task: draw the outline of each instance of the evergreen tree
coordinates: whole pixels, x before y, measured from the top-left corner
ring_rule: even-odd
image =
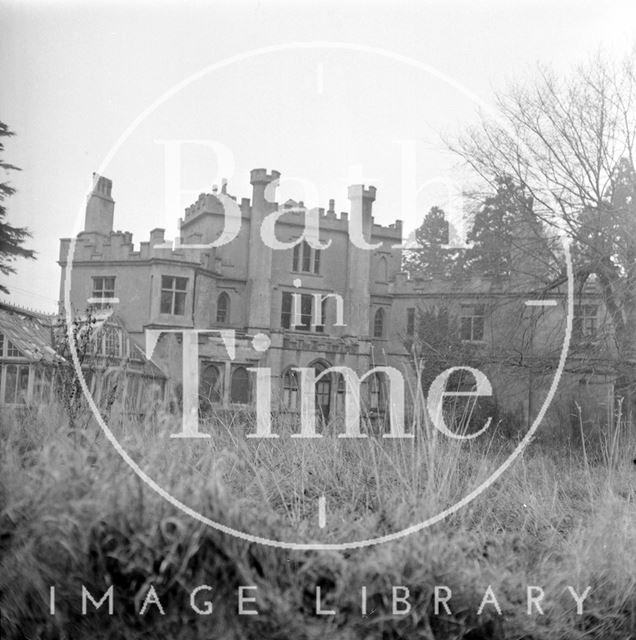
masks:
[[[426,215],[421,225],[415,232],[416,247],[406,251],[403,263],[403,267],[412,277],[443,276],[447,277],[451,275],[457,252],[442,246],[449,243],[449,224],[442,209],[434,205]]]
[[[32,235],[26,228],[15,227],[6,222],[7,211],[3,201],[15,192],[14,188],[10,186],[8,182],[0,182],[0,273],[6,276],[16,271],[12,263],[18,257],[35,258],[35,252],[22,246],[26,239]],[[7,125],[0,121],[0,138],[14,136],[13,132],[8,129]],[[12,170],[20,170],[19,168],[0,159],[0,168],[6,173]],[[0,291],[9,294],[8,288],[0,283]],[[4,151],[4,145],[0,139],[0,153]]]
[[[495,180],[496,189],[494,195],[486,197],[475,214],[472,228],[468,235],[468,242],[473,245],[463,255],[462,266],[465,272],[493,278],[513,279],[520,283],[531,284],[549,280],[548,275],[556,265],[549,241],[540,222],[532,213],[532,200],[510,176],[498,176]]]

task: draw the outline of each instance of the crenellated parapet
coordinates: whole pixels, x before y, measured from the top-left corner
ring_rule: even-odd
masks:
[[[135,263],[158,259],[170,261],[191,263],[195,265],[207,264],[214,257],[214,248],[201,249],[181,244],[174,248],[172,243],[166,243],[164,229],[153,229],[150,233],[150,240],[141,242],[138,249],[135,249],[132,233],[119,231],[114,231],[107,235],[88,232],[82,232],[76,238],[73,253],[73,262],[126,262]],[[63,265],[67,263],[71,245],[71,238],[62,238],[60,244],[59,262]]]
[[[210,193],[201,193],[195,201],[185,209],[184,217],[179,220],[180,238],[173,244],[166,241],[164,229],[151,230],[149,240],[140,242],[138,249],[133,245],[132,233],[112,230],[114,202],[111,197],[112,182],[106,178],[95,175],[94,188],[89,198],[85,229],[77,236],[74,252],[74,262],[109,261],[136,262],[158,259],[197,264],[215,264],[215,249],[202,247],[218,237],[225,224],[226,209],[223,198],[238,199],[227,192],[227,181],[223,182],[220,192],[215,186]],[[308,209],[303,202],[289,200],[281,206],[274,202],[275,191],[281,175],[279,171],[257,168],[250,171],[250,181],[253,187],[252,198],[241,198],[239,206],[243,226],[250,224],[250,245],[253,253],[256,244],[261,242],[259,229],[265,217],[276,211],[277,226],[292,227],[292,235],[299,235],[305,227]],[[334,199],[329,199],[327,208],[318,208],[319,227],[323,232],[350,234],[352,217],[361,215],[365,236],[395,246],[402,242],[402,220],[397,220],[388,226],[376,224],[372,215],[372,205],[377,194],[374,186],[353,185],[348,188],[348,196],[351,202],[351,212],[336,213]],[[71,239],[61,239],[59,260],[62,265],[66,263],[71,244]]]

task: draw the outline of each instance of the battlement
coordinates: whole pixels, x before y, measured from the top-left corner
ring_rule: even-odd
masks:
[[[261,184],[264,185],[268,184],[273,181],[279,179],[281,175],[279,171],[273,170],[268,174],[267,169],[263,168],[257,168],[250,171],[250,183],[253,185]]]
[[[217,188],[213,187],[212,193],[201,193],[195,202],[185,209],[185,217],[179,221],[180,228],[189,224],[203,215],[214,215],[223,216],[225,212],[222,201],[217,197]],[[327,231],[348,232],[350,217],[350,212],[344,211],[336,214],[335,205],[335,199],[329,199],[327,208],[322,207],[318,208],[321,229]],[[306,213],[309,209],[304,202],[289,199],[282,204],[272,203],[273,208],[283,212],[278,219],[279,224],[295,226],[304,226]],[[402,242],[402,220],[398,220],[387,226],[374,223],[371,216],[372,235],[389,238],[391,241]],[[348,190],[349,199],[355,201],[362,200],[365,208],[370,213],[370,207],[376,196],[376,190],[375,186],[351,185]],[[281,173],[273,169],[270,173],[264,167],[251,170],[250,176],[252,185],[267,185],[281,177]],[[241,198],[240,205],[242,218],[247,219],[251,217],[255,201],[248,198]],[[236,201],[237,197],[227,194],[227,181],[223,181],[222,192]]]
[[[237,202],[237,197],[227,194],[227,181],[223,180],[219,196],[218,187],[214,186],[211,193],[201,193],[193,203],[185,209],[185,216],[178,221],[183,243],[174,250],[166,245],[165,230],[156,228],[151,231],[149,241],[140,243],[139,249],[135,250],[131,232],[113,231],[113,219],[114,203],[111,197],[113,183],[110,179],[93,174],[94,186],[87,205],[85,230],[78,236],[75,247],[74,261],[140,261],[158,258],[166,260],[185,261],[200,264],[214,259],[214,250],[188,248],[188,244],[203,244],[203,238],[208,236],[204,226],[197,225],[202,216],[224,217],[226,213],[223,201],[226,196]],[[281,177],[280,171],[257,168],[250,171],[250,181],[254,187],[252,198],[241,198],[240,203],[241,217],[248,220],[257,215],[258,219],[279,208],[279,204],[268,202],[274,194],[274,186],[270,184]],[[387,226],[375,224],[372,214],[372,205],[376,196],[376,187],[358,184],[348,187],[348,194],[353,210],[362,214],[372,236],[398,244],[402,241],[402,221],[398,220]],[[327,232],[349,233],[351,212],[342,211],[336,214],[334,199],[329,199],[327,208],[318,207],[320,229]],[[277,224],[304,228],[308,208],[303,202],[290,199],[281,206],[282,214],[278,216]],[[70,239],[62,239],[60,249],[60,262],[65,264],[70,247]],[[269,197],[265,198],[265,189],[272,187],[272,192]]]
[[[79,234],[76,240],[73,256],[73,263],[86,262],[142,262],[156,259],[207,266],[212,263],[215,253],[214,249],[188,248],[187,244],[181,244],[174,248],[171,243],[165,247],[165,230],[157,228],[150,231],[150,240],[141,242],[138,250],[135,250],[132,233],[119,231],[113,231],[108,236],[84,232]],[[64,266],[68,261],[71,244],[71,238],[62,238],[60,244],[59,263]]]
[[[364,185],[359,184],[349,186],[348,191],[348,196],[350,200],[357,199],[361,199],[373,202],[376,197],[376,187],[370,185],[366,190]]]
[[[185,215],[184,222],[188,222],[192,219],[202,214],[208,213],[211,214],[224,215],[224,206],[214,193],[211,194],[201,193],[196,201],[185,209]]]

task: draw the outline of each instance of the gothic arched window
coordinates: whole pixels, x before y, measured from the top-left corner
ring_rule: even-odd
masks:
[[[373,336],[379,338],[383,337],[384,331],[384,309],[380,308],[376,312],[374,317]]]
[[[248,404],[249,400],[249,382],[248,373],[245,367],[239,366],[234,369],[231,376],[230,399],[231,403]]]
[[[376,271],[376,282],[388,282],[388,267],[387,260],[383,255],[379,260],[377,264]]]
[[[229,323],[230,319],[230,300],[229,296],[226,292],[222,292],[218,297],[217,302],[217,323],[224,324]]]
[[[208,364],[202,370],[199,387],[200,405],[201,409],[209,409],[212,403],[217,403],[221,401],[221,377],[218,367],[213,364]]]

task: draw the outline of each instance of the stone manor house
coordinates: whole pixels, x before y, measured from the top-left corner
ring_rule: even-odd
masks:
[[[404,371],[408,396],[417,386],[408,346],[416,328],[420,309],[443,302],[457,312],[461,340],[495,352],[501,349],[502,332],[498,329],[494,302],[506,300],[507,315],[499,325],[527,328],[523,334],[526,363],[536,349],[547,347],[565,315],[565,289],[554,291],[555,306],[539,308],[523,304],[534,293],[508,289],[499,281],[480,277],[456,284],[432,276],[412,279],[401,271],[403,230],[400,219],[385,227],[373,222],[374,186],[353,185],[348,188],[349,211],[337,213],[331,199],[327,210],[319,209],[320,240],[332,240],[328,249],[316,250],[303,241],[292,249],[272,250],[261,240],[260,229],[265,216],[280,208],[267,193],[281,174],[257,168],[251,171],[252,196],[238,201],[223,188],[199,196],[180,221],[180,244],[173,249],[166,243],[163,229],[152,229],[148,240],[135,246],[130,232],[114,230],[114,204],[111,180],[97,175],[86,208],[84,230],[78,235],[73,256],[70,294],[72,307],[79,312],[91,305],[110,306],[132,340],[143,347],[146,329],[199,329],[200,408],[247,406],[254,402],[251,367],[266,366],[272,370],[272,409],[293,413],[299,410],[299,383],[293,367],[315,367],[317,373],[331,366],[349,366],[361,376],[375,366],[390,365]],[[543,371],[511,361],[485,370],[499,404],[527,420],[535,415],[547,392],[553,371]],[[570,367],[559,385],[559,398],[566,403],[581,395],[603,398],[611,391],[611,378],[602,366],[587,361]],[[589,285],[578,292],[574,323],[576,338],[598,341],[604,312],[597,289]],[[160,336],[151,359],[168,375],[168,395],[179,393],[182,359],[180,334],[166,332]],[[324,376],[316,385],[316,407],[326,420],[342,412],[345,387],[341,374]],[[307,211],[302,202],[289,201],[282,205],[275,231],[279,241],[290,242],[302,236]],[[225,225],[223,201],[230,197],[240,211],[240,233],[225,246],[201,248],[219,237]],[[373,414],[385,411],[388,395],[383,375],[371,375],[364,384],[366,408]],[[360,221],[365,242],[380,244],[373,250],[360,249],[349,239],[353,219]],[[231,359],[220,335],[204,330],[233,329],[236,333],[236,350]],[[62,268],[61,301],[71,240],[62,238],[58,261]],[[252,339],[261,332],[269,336],[272,344],[263,351]],[[300,324],[294,325],[294,303],[300,303]],[[338,300],[342,300],[344,327],[338,324]],[[563,339],[557,336],[554,353]]]

